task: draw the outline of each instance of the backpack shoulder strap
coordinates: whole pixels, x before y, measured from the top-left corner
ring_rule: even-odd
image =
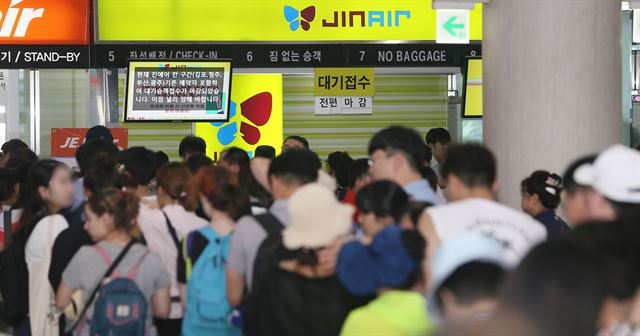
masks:
[[[207,225],[208,226],[203,227],[197,231],[201,234],[208,240],[210,241],[210,242],[220,238],[220,237],[217,232]]]
[[[112,263],[112,261],[107,252],[101,245],[95,243],[94,248],[100,255],[107,266],[110,266]]]
[[[67,334],[73,334],[83,320],[88,308],[93,302],[98,292],[101,287],[101,283],[103,279],[109,278],[115,269],[125,256],[135,242],[134,240],[131,240],[118,255],[113,263],[110,264],[107,270],[104,274],[100,279],[86,302],[82,311],[78,316],[76,321],[71,328]],[[97,251],[101,254],[105,260],[110,259],[103,248],[96,243]],[[100,252],[101,250],[104,254]],[[107,259],[105,259],[106,255]]]
[[[164,210],[162,210],[162,212],[165,218],[165,222],[170,235],[171,235],[172,239],[178,250],[180,249],[180,244],[177,233],[170,220],[168,216]]]
[[[284,229],[284,225],[271,213],[267,213],[255,216],[254,217],[256,220],[267,233],[267,236],[270,237],[276,236],[281,234],[282,230]]]
[[[189,279],[192,270],[193,264],[191,257],[192,246],[193,242],[194,236],[197,231],[191,231],[182,242],[181,251],[185,262],[186,272],[186,278]]]
[[[147,248],[145,252],[134,265],[127,275],[128,280],[134,280],[144,260],[148,255],[151,251]]]

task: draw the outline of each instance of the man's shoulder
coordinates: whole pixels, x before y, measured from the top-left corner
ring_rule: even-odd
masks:
[[[256,217],[263,216],[263,215],[254,216],[252,215],[248,215],[243,217],[238,221],[234,230],[234,236],[237,237],[243,237],[243,238],[256,236],[257,235],[266,234],[265,230]]]

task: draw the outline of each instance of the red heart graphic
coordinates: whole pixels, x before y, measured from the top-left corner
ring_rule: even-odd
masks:
[[[255,145],[260,139],[260,132],[258,128],[249,124],[242,122],[241,124],[240,131],[245,142],[251,145]]]
[[[253,96],[242,103],[241,104],[241,114],[252,122],[258,126],[262,126],[266,124],[269,120],[271,115],[272,107],[272,97],[271,93],[267,92],[263,92]]]

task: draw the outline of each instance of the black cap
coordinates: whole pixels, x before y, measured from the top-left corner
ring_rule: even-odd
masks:
[[[103,140],[106,140],[113,141],[113,137],[111,131],[107,128],[104,126],[100,125],[96,125],[88,130],[86,136],[85,135],[86,141],[105,139]]]

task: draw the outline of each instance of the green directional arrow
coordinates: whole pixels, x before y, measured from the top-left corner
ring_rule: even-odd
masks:
[[[449,34],[453,36],[457,36],[457,32],[453,29],[462,29],[466,26],[465,25],[461,23],[454,23],[458,17],[459,16],[451,16],[445,23],[443,27]]]

